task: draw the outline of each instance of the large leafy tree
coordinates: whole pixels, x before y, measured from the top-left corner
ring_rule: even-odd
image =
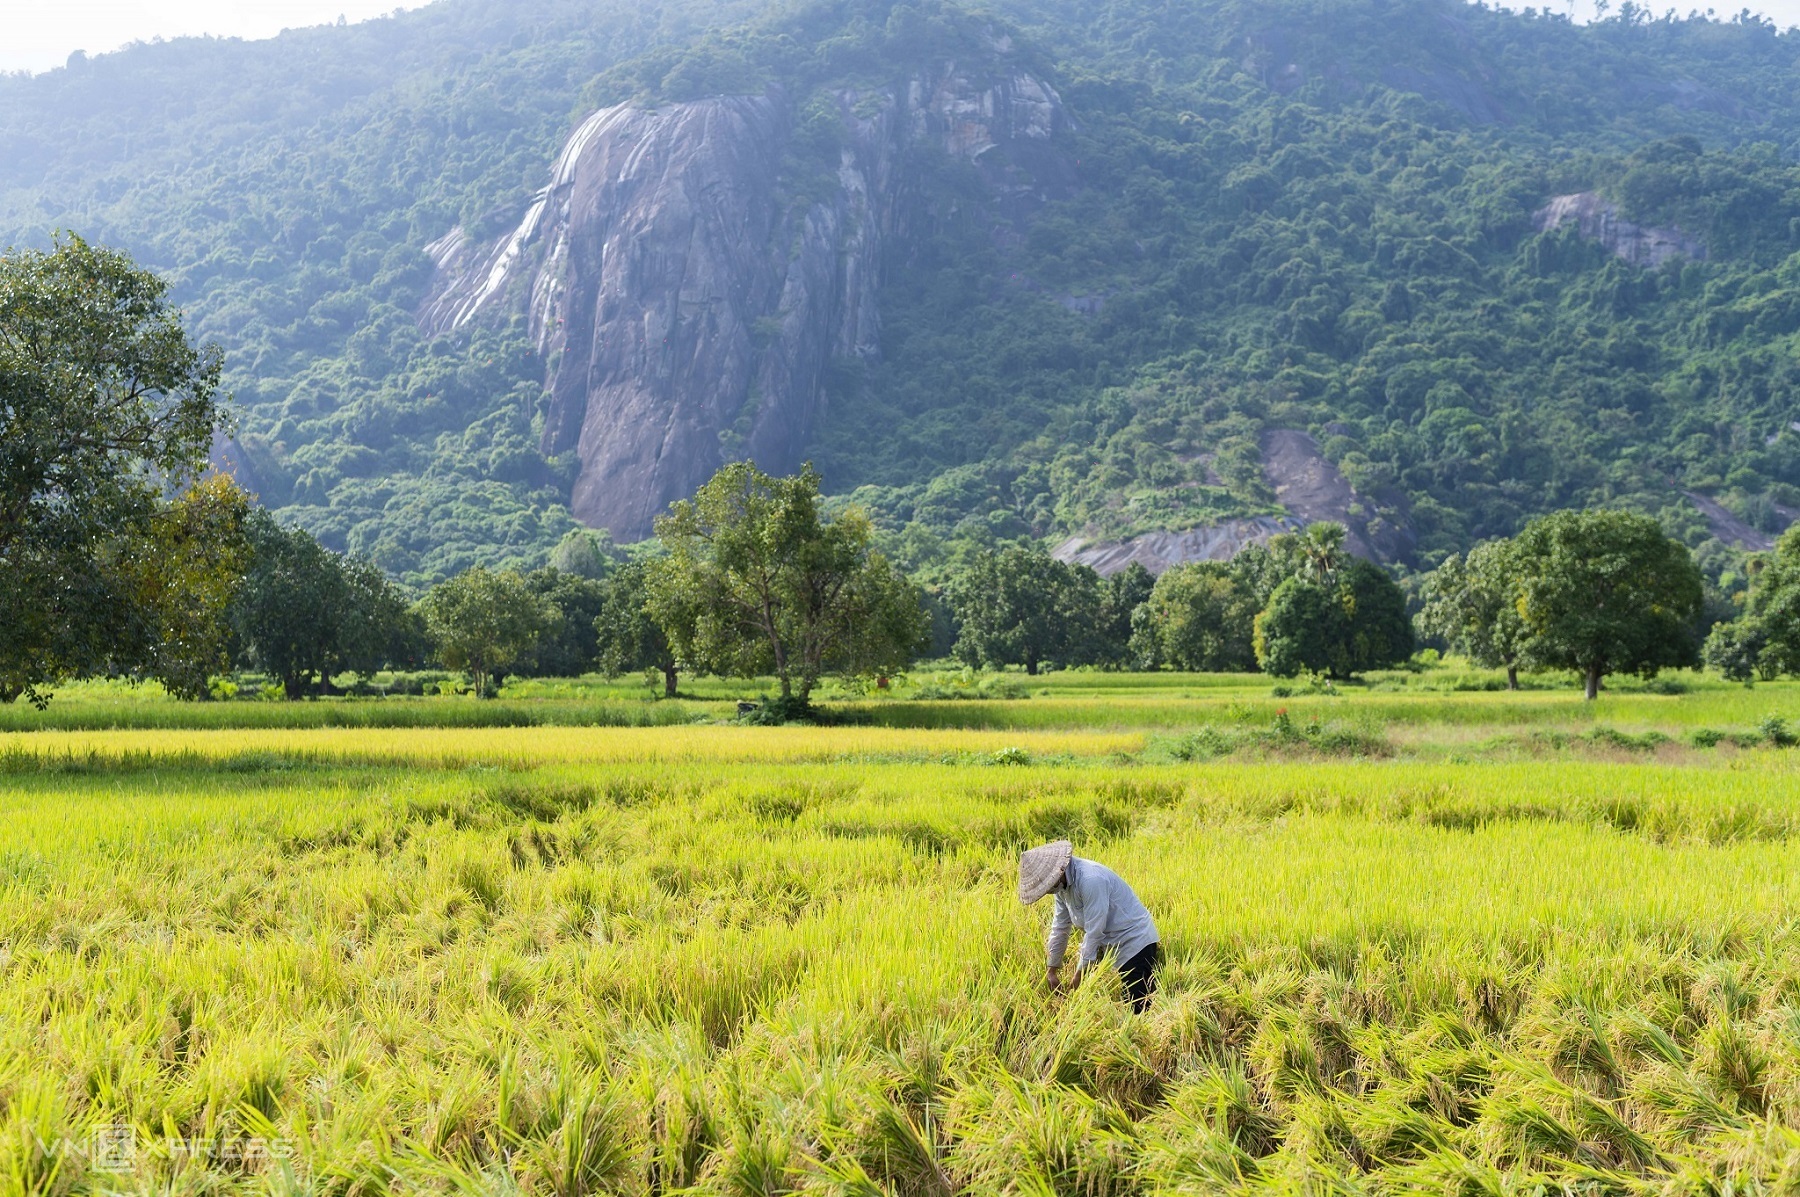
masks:
[[[1340,678],[1401,663],[1413,652],[1412,629],[1400,588],[1381,568],[1361,559],[1346,559],[1340,566],[1298,571],[1277,586],[1255,624],[1255,647],[1260,665],[1273,676],[1292,676],[1304,671]]]
[[[1093,663],[1112,669],[1127,668],[1133,663],[1134,618],[1153,593],[1157,579],[1141,564],[1133,561],[1128,567],[1105,579],[1099,590],[1098,622],[1088,655]]]
[[[532,653],[542,635],[559,618],[554,606],[533,591],[519,573],[475,567],[432,588],[420,605],[443,665],[467,672],[479,697],[492,697],[508,672]]]
[[[600,649],[595,623],[608,598],[608,588],[603,581],[554,568],[535,571],[525,577],[527,586],[554,610],[556,617],[543,631],[529,662],[529,674],[550,677],[577,677],[596,668]]]
[[[1425,580],[1421,595],[1423,604],[1416,620],[1423,635],[1442,639],[1452,651],[1462,653],[1479,666],[1506,669],[1508,690],[1518,690],[1518,669],[1525,636],[1517,597],[1525,572],[1516,546],[1510,539],[1485,542],[1464,557],[1453,554]]]
[[[667,635],[649,610],[648,564],[640,561],[621,566],[605,584],[605,598],[594,622],[600,668],[609,678],[637,670],[661,677],[665,698],[677,697],[680,667]],[[679,611],[670,622],[686,627],[692,625],[692,617]]]
[[[1737,619],[1714,626],[1704,646],[1705,661],[1732,680],[1747,680],[1759,676],[1767,680],[1782,674],[1800,673],[1800,524],[1781,535],[1773,552],[1751,559],[1751,582],[1743,598],[1744,609]]]
[[[194,639],[202,630],[220,627],[209,615],[175,627],[172,603],[211,611],[231,562],[231,531],[243,507],[220,483],[171,508],[170,498],[199,475],[222,419],[218,393],[220,355],[192,344],[158,277],[135,267],[127,256],[67,236],[50,252],[16,251],[0,255],[0,701],[27,694],[37,702],[58,678],[98,670],[165,676],[178,693],[205,693],[193,680],[220,648]],[[183,530],[209,525],[213,539],[195,538]],[[185,563],[200,571],[183,581],[177,572]]]
[[[1253,641],[1255,620],[1261,604],[1252,578],[1229,562],[1201,562],[1170,569],[1159,578],[1146,604],[1140,611],[1133,643],[1140,661],[1149,667],[1170,666],[1179,670],[1213,672],[1254,671],[1257,667]]]
[[[677,657],[705,671],[744,677],[774,674],[784,703],[804,706],[817,683],[827,672],[862,675],[899,670],[909,664],[929,633],[920,592],[872,547],[868,518],[854,509],[828,521],[821,510],[818,475],[810,466],[794,477],[773,478],[744,461],[722,467],[690,500],[676,503],[655,525],[667,554],[651,562],[648,572],[648,610],[663,628]]]
[[[1036,675],[1045,662],[1081,663],[1091,657],[1095,631],[1100,625],[1103,602],[1099,577],[1091,568],[1059,562],[1039,545],[1014,545],[974,555],[965,569],[952,579],[947,595],[961,627],[954,654],[968,664],[983,667],[1023,665],[1029,675]]]
[[[1523,634],[1521,662],[1534,667],[1573,669],[1582,674],[1587,699],[1595,698],[1605,675],[1620,671],[1652,676],[1662,668],[1697,664],[1698,622],[1703,600],[1702,578],[1686,547],[1666,536],[1656,520],[1625,511],[1563,511],[1532,520],[1516,538],[1513,551],[1522,571],[1516,598]]]
[[[349,671],[371,673],[386,663],[409,618],[407,601],[372,562],[331,552],[304,529],[282,527],[270,515],[260,512],[250,521],[251,565],[233,605],[233,624],[249,659],[279,681],[288,700],[298,700],[327,685],[334,674]]]

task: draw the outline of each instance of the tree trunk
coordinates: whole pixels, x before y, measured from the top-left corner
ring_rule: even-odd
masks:
[[[1519,691],[1518,674],[1517,664],[1513,663],[1506,664],[1507,682],[1507,691]]]
[[[678,687],[678,671],[676,666],[670,665],[662,667],[664,682],[664,697],[672,699],[677,697]]]
[[[23,692],[23,688],[10,683],[0,685],[0,705],[13,705]]]
[[[311,675],[292,675],[281,678],[285,697],[287,701],[299,701],[306,697],[306,691]]]
[[[1586,700],[1592,701],[1597,698],[1602,674],[1600,666],[1591,664],[1586,670],[1585,693]]]
[[[1025,661],[1027,676],[1038,676],[1038,660],[1034,657],[1030,657]]]

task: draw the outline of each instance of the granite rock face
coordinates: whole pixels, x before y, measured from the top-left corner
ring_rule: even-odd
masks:
[[[705,481],[726,460],[748,458],[774,473],[797,468],[823,411],[827,369],[835,359],[873,358],[880,353],[879,284],[886,243],[912,221],[931,219],[932,197],[903,171],[909,150],[928,146],[975,164],[999,212],[1015,217],[1075,184],[1074,169],[1062,148],[1068,121],[1053,89],[1026,73],[943,63],[890,92],[835,95],[846,137],[829,188],[815,176],[803,190],[783,175],[794,114],[784,95],[723,96],[649,109],[621,105],[594,114],[573,135],[516,230],[491,245],[475,245],[458,229],[429,248],[439,271],[418,320],[433,335],[524,311],[546,366],[551,400],[541,447],[549,456],[574,451],[581,462],[570,505],[578,519],[629,541],[649,534],[654,517]]]
[[[1572,222],[1582,236],[1597,241],[1617,257],[1635,266],[1655,268],[1677,255],[1702,262],[1708,257],[1705,243],[1677,228],[1660,228],[1639,225],[1623,218],[1617,205],[1595,193],[1588,192],[1556,197],[1535,213],[1535,224],[1541,233]]]

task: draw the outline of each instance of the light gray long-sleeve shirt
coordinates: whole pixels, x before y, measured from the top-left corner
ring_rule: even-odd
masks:
[[[1083,928],[1083,937],[1079,954],[1079,967],[1084,970],[1111,948],[1114,967],[1118,967],[1161,938],[1149,913],[1128,884],[1104,865],[1074,856],[1066,870],[1066,885],[1053,893],[1055,905],[1048,941],[1048,965],[1054,969],[1062,966],[1072,926]]]

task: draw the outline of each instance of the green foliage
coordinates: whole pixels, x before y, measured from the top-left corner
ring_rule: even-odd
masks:
[[[599,663],[601,648],[596,625],[611,592],[603,581],[548,567],[525,576],[526,587],[545,602],[554,615],[541,633],[531,657],[512,672],[528,676],[573,678],[594,670]]]
[[[649,611],[661,626],[677,658],[705,671],[744,677],[772,673],[779,683],[781,699],[805,706],[816,683],[827,673],[863,676],[902,670],[923,646],[930,630],[918,589],[870,547],[871,531],[867,518],[854,508],[827,522],[821,511],[818,474],[809,467],[792,478],[772,478],[745,461],[725,465],[689,501],[677,502],[655,527],[667,554],[650,562],[647,579]]]
[[[597,581],[604,579],[613,566],[615,554],[608,532],[585,529],[575,529],[566,534],[551,555],[551,568],[562,573]]]
[[[421,586],[476,565],[534,569],[568,536],[571,461],[542,456],[543,364],[522,327],[425,340],[412,317],[433,276],[425,247],[457,225],[485,240],[513,224],[575,121],[598,104],[780,88],[795,113],[783,198],[801,197],[835,167],[846,125],[925,66],[953,61],[977,81],[1023,67],[1053,82],[1076,122],[1063,154],[1079,166],[1079,190],[997,196],[966,162],[924,150],[903,161],[910,197],[884,268],[882,358],[835,368],[814,449],[826,480],[934,569],[968,545],[1059,533],[1116,536],[1275,510],[1260,440],[1269,429],[1306,428],[1357,489],[1364,519],[1408,531],[1418,561],[1429,566],[1552,509],[1615,504],[1659,516],[1719,578],[1736,566],[1717,529],[1675,492],[1707,494],[1760,532],[1779,531],[1800,494],[1793,341],[1800,327],[1800,187],[1785,144],[1800,102],[1792,83],[1800,42],[1755,20],[1645,19],[1640,8],[1594,24],[1430,0],[1381,3],[1005,0],[978,18],[947,4],[858,0],[779,8],[747,0],[673,0],[650,9],[614,0],[457,0],[385,20],[254,43],[194,41],[135,47],[38,77],[0,79],[0,241],[40,245],[71,223],[165,271],[199,334],[224,344],[243,415],[238,477],[284,518]],[[1620,203],[1624,216],[1702,239],[1707,260],[1629,267],[1569,230],[1538,232],[1532,216],[1550,197],[1589,189]]]
[[[607,582],[604,600],[594,622],[600,669],[610,678],[636,670],[661,676],[665,698],[677,697],[680,665],[660,624],[650,615],[649,565],[636,560],[619,568]],[[684,626],[691,622],[684,612],[671,615],[671,623]]]
[[[1203,562],[1168,570],[1134,620],[1133,650],[1143,666],[1210,672],[1263,670],[1287,678],[1304,672],[1341,678],[1398,664],[1412,653],[1412,637],[1403,594],[1383,569],[1348,554],[1344,526],[1323,521],[1271,539],[1267,547],[1249,546],[1228,563]]]
[[[352,671],[367,675],[389,664],[407,664],[402,646],[413,620],[407,601],[371,561],[332,553],[303,529],[283,527],[261,510],[249,521],[250,566],[232,603],[232,622],[248,665],[274,676],[288,700],[298,700],[328,685],[333,675]]]
[[[1255,623],[1254,642],[1258,663],[1272,676],[1291,677],[1304,672],[1344,679],[1369,670],[1390,668],[1406,660],[1413,651],[1412,630],[1400,588],[1386,572],[1365,560],[1351,559],[1336,567],[1296,571],[1276,587]]]
[[[947,594],[961,629],[953,652],[966,665],[983,668],[1023,665],[1029,675],[1036,675],[1045,663],[1078,664],[1087,661],[1102,605],[1100,578],[1091,568],[1060,562],[1038,545],[1011,545],[997,551],[979,553],[952,581]]]
[[[1778,540],[1774,552],[1753,562],[1754,571],[1745,598],[1743,613],[1736,621],[1715,625],[1704,647],[1705,662],[1733,680],[1765,679],[1800,672],[1800,529],[1791,529]]]
[[[1274,510],[1258,440],[1267,429],[1305,427],[1357,488],[1367,516],[1410,531],[1426,565],[1552,509],[1619,503],[1685,520],[1683,536],[1713,552],[1711,572],[1731,568],[1717,532],[1671,491],[1671,481],[1779,528],[1780,485],[1800,483],[1800,443],[1788,429],[1792,368],[1796,171],[1765,139],[1780,127],[1751,112],[1790,112],[1795,41],[1752,23],[1606,21],[1594,26],[1434,3],[1191,6],[1012,4],[1007,13],[1059,61],[1058,85],[1082,127],[1074,147],[1088,188],[1047,205],[1002,246],[980,226],[937,229],[884,296],[890,355],[835,402],[819,458],[834,486],[853,487],[892,527],[979,538],[985,529],[1116,537]],[[1538,233],[1532,217],[1552,196],[1592,189],[1619,200],[1630,218],[1680,229],[1707,242],[1709,259],[1634,269],[1568,230]],[[1649,180],[1670,134],[1701,135],[1705,149],[1667,186]],[[1697,82],[1704,101],[1685,106],[1673,97]]]
[[[1141,563],[1133,562],[1124,569],[1102,580],[1097,624],[1093,628],[1090,662],[1111,669],[1129,668],[1133,663],[1132,635],[1137,611],[1149,600],[1157,580]]]
[[[1524,638],[1520,660],[1533,667],[1575,669],[1584,675],[1587,698],[1595,699],[1602,679],[1611,672],[1635,672],[1650,678],[1661,668],[1698,664],[1697,620],[1702,606],[1701,576],[1686,547],[1666,537],[1654,519],[1619,511],[1558,512],[1532,521],[1514,541],[1514,552],[1521,569],[1515,593]]]
[[[141,671],[164,677],[185,693],[204,695],[207,667],[221,647],[213,628],[235,560],[243,496],[229,485],[203,487],[170,505],[164,491],[193,481],[221,424],[218,351],[194,346],[161,280],[120,254],[69,236],[49,252],[13,251],[0,256],[0,700],[45,699],[43,688],[76,673]],[[194,607],[189,618],[178,610],[187,584]]]
[[[467,672],[479,697],[493,697],[504,675],[529,658],[546,631],[556,625],[559,613],[551,603],[536,593],[518,573],[476,567],[432,588],[420,606],[441,661],[446,667]]]
[[[1517,670],[1525,633],[1514,593],[1528,566],[1512,541],[1489,541],[1472,550],[1465,559],[1453,553],[1425,581],[1421,589],[1422,607],[1416,619],[1424,636],[1442,640],[1452,650],[1487,668],[1505,667],[1509,689],[1518,689]]]
[[[247,496],[226,477],[215,475],[194,484],[152,512],[148,538],[111,559],[108,572],[125,585],[113,594],[132,624],[125,642],[137,656],[136,675],[158,681],[173,696],[192,701],[208,699],[212,679],[227,669],[231,630],[228,610],[250,555],[246,526],[253,514]],[[114,667],[127,659],[115,645]]]
[[[1178,670],[1202,672],[1248,672],[1258,668],[1253,642],[1255,620],[1263,601],[1240,562],[1248,561],[1242,554],[1232,563],[1206,562],[1176,567],[1161,575],[1146,605],[1138,611],[1132,643],[1138,659],[1147,667],[1166,665]]]
[[[569,466],[539,453],[543,367],[522,328],[426,341],[412,318],[434,271],[424,247],[458,224],[489,238],[516,219],[567,135],[580,88],[612,63],[754,14],[761,0],[672,0],[651,11],[624,0],[462,0],[371,22],[291,32],[269,42],[195,38],[129,48],[36,77],[0,78],[0,244],[43,245],[56,227],[77,226],[94,241],[123,246],[164,275],[196,333],[227,348],[226,384],[242,415],[233,463],[241,483],[286,521],[308,528],[332,550],[366,555],[392,574],[423,587],[476,564],[527,570],[541,565],[574,523],[567,510]]]

